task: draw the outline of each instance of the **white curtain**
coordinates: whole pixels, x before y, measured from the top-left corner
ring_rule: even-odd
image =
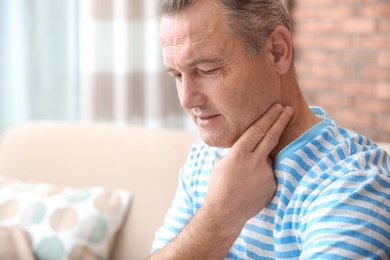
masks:
[[[154,12],[154,0],[146,0],[142,1],[134,0],[82,0],[80,4],[80,30],[81,98],[81,116],[84,121],[110,121],[120,124],[138,124],[154,127],[194,128],[193,124],[180,108],[173,80],[162,72],[161,53],[159,43],[159,23]]]
[[[32,120],[68,120],[90,122],[109,122],[119,124],[136,124],[151,127],[163,127],[195,129],[194,125],[179,105],[173,80],[161,71],[161,56],[158,37],[158,21],[154,12],[154,0],[141,1],[136,0],[0,0],[0,131],[10,123]]]
[[[59,1],[45,0],[0,0],[0,131],[9,124],[23,121],[39,119],[64,120],[76,120],[78,116],[79,105],[78,96],[78,44],[77,40],[78,18],[78,4],[76,0]]]

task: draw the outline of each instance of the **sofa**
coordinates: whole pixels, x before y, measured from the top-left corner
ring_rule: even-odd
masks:
[[[164,217],[174,195],[177,184],[178,173],[186,158],[191,144],[199,138],[197,133],[163,129],[155,130],[132,126],[120,126],[98,123],[93,124],[57,122],[32,122],[9,126],[0,139],[0,178],[0,210],[0,226],[12,225],[13,232],[20,223],[24,228],[18,233],[28,237],[29,245],[35,248],[38,254],[45,254],[50,251],[54,257],[41,257],[47,259],[94,259],[94,249],[100,257],[117,260],[146,259],[149,254],[155,232],[162,224]],[[79,227],[70,230],[67,220],[73,216],[69,211],[63,210],[71,205],[83,212],[91,206],[80,202],[80,197],[85,198],[85,189],[93,189],[88,194],[95,194],[94,205],[103,205],[98,213],[115,224],[110,238],[103,243],[96,245],[96,234],[86,238],[87,242],[80,240],[79,234],[83,234],[83,228]],[[37,207],[33,207],[36,211],[27,210],[30,219],[26,225],[26,217],[19,217],[13,223],[7,220],[11,206],[3,207],[6,203],[1,200],[7,196],[19,196],[21,190],[20,201],[44,202],[60,209],[53,210],[51,218],[59,212],[64,214],[54,218],[55,233],[46,232],[48,219],[42,218],[41,222],[36,221]],[[72,251],[67,257],[57,257],[54,247],[62,248],[56,244],[46,244],[46,248],[37,244],[36,240],[42,240],[42,233],[59,236],[65,234],[65,239],[74,240],[85,246]],[[55,198],[65,193],[72,194],[71,204]],[[90,232],[98,232],[102,227],[87,220]],[[119,207],[116,198],[122,198],[118,213],[113,217],[111,213]],[[44,191],[50,190],[50,196],[42,197],[36,190]],[[116,191],[120,196],[112,196],[104,190]],[[381,146],[390,151],[390,143],[382,143]],[[106,204],[102,203],[101,197],[106,198]],[[62,187],[59,192],[53,193],[58,187]],[[98,214],[90,210],[88,214]],[[4,191],[8,186],[8,194]],[[23,260],[28,257],[18,257]]]
[[[54,122],[47,121],[10,125],[0,137],[0,176],[13,180],[5,183],[14,190],[24,186],[33,187],[37,190],[48,189],[47,186],[53,184],[68,189],[78,189],[76,193],[78,197],[89,187],[93,187],[92,193],[105,194],[98,187],[119,191],[124,201],[119,221],[116,225],[115,235],[103,246],[109,251],[99,257],[117,260],[146,259],[150,251],[155,232],[163,223],[165,213],[169,207],[176,189],[179,170],[184,163],[191,145],[198,137],[197,133],[166,129],[156,130],[133,126],[119,126],[101,123],[90,124],[84,123]],[[41,239],[40,234],[30,235],[34,232],[39,233],[47,228],[47,223],[31,225],[31,220],[22,233],[29,233],[30,242],[42,255],[55,248],[57,244],[40,247],[33,241]],[[59,258],[54,252],[51,257],[41,256],[47,259],[94,259],[93,248],[81,247],[66,257]],[[32,191],[20,200],[39,200],[49,204],[54,200],[52,196],[42,198]],[[65,217],[57,217],[56,231],[63,230],[67,222],[63,220],[73,215],[68,213]],[[67,239],[75,239],[85,245],[76,234],[83,233],[82,227],[71,231]],[[110,205],[100,206],[106,212],[116,207]],[[4,185],[0,180],[0,198],[4,193]],[[2,208],[0,199],[0,226],[5,213],[1,213]],[[72,203],[83,210],[90,206]],[[67,201],[64,206],[55,212],[64,212]],[[104,197],[111,201],[115,201],[114,196]],[[54,204],[65,204],[60,199]],[[101,230],[97,224],[92,230]],[[103,249],[95,247],[96,251]],[[17,224],[20,220],[12,222]],[[37,215],[37,209],[33,215]],[[47,184],[42,188],[42,184]],[[90,221],[85,221],[90,225]]]

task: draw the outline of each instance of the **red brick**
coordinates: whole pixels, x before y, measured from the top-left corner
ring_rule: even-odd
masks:
[[[390,19],[382,19],[380,20],[379,21],[379,32],[390,32]]]
[[[296,71],[297,71],[298,77],[298,78],[305,77],[312,74],[311,71],[311,66],[306,62],[301,62],[299,59],[298,61],[294,63]]]
[[[336,19],[340,18],[344,19],[346,17],[350,17],[354,15],[355,13],[355,8],[351,5],[339,6],[335,6],[334,5],[324,8],[319,8],[318,12],[318,16],[319,18],[332,19]]]
[[[317,77],[326,79],[339,78],[350,77],[354,75],[355,75],[355,69],[348,66],[337,65],[333,64],[315,64],[311,66],[311,71],[313,74],[313,76],[317,76]]]
[[[331,83],[328,81],[319,81],[315,79],[305,78],[301,78],[303,79],[299,79],[298,82],[302,90],[306,91],[304,92],[309,92],[310,90],[314,90],[314,92],[325,91],[325,92],[329,90],[330,88]]]
[[[388,82],[381,82],[376,85],[375,90],[375,95],[376,95],[378,99],[383,99],[388,100],[390,101],[390,81],[386,81]],[[390,107],[390,102],[389,104]],[[390,115],[389,116],[390,118]]]
[[[351,106],[353,100],[350,98],[346,96],[342,96],[338,93],[334,93],[324,94],[320,95],[314,99],[316,103],[320,106],[327,108],[336,108],[338,109]]]
[[[308,46],[316,46],[317,42],[317,38],[310,35],[301,35],[297,34],[295,35],[294,36],[294,43],[297,49],[302,48],[304,48]]]
[[[305,20],[312,19],[317,17],[317,14],[316,9],[312,8],[294,8],[294,9],[290,11],[290,16],[293,21],[301,20]]]
[[[388,68],[382,68],[370,66],[371,67],[363,67],[358,69],[358,75],[362,78],[368,79],[385,80],[389,80],[390,82],[390,69]]]
[[[376,29],[376,21],[373,19],[350,18],[342,21],[341,20],[337,27],[342,33],[352,33],[356,34],[367,33],[371,33],[375,31]]]
[[[390,35],[386,35],[378,34],[377,35],[373,35],[368,37],[366,36],[360,38],[359,43],[358,43],[360,48],[364,48],[376,50],[374,49],[390,49]]]
[[[385,131],[382,131],[378,133],[373,137],[370,139],[376,142],[390,142],[390,131],[389,131],[383,130]]]
[[[371,115],[367,113],[359,113],[359,116],[356,116],[356,111],[354,110],[348,109],[342,110],[340,109],[336,114],[335,112],[334,118],[337,122],[346,124],[350,126],[361,125],[372,125],[373,123],[373,119]]]
[[[346,83],[341,83],[336,86],[340,94],[344,94],[350,96],[357,96],[355,97],[363,96],[368,98],[372,98],[374,96],[375,90],[373,86],[364,82],[344,82]]]
[[[295,0],[294,3],[295,7],[298,8],[302,8],[317,7],[321,7],[325,6],[334,5],[335,4],[337,0]]]
[[[379,127],[382,131],[386,131],[388,133],[388,137],[389,137],[388,141],[390,141],[390,117],[383,117],[378,120],[379,122]]]
[[[367,17],[369,16],[378,18],[379,17],[387,17],[387,19],[390,15],[390,3],[385,3],[381,4],[377,4],[371,5],[365,4],[367,5],[362,5],[360,12],[362,15]]]
[[[304,60],[306,61],[310,61],[321,62],[326,61],[328,57],[325,51],[320,50],[316,49],[317,50],[311,50],[303,51],[299,56],[299,58]]]
[[[386,51],[379,50],[377,53],[376,63],[380,66],[390,66],[390,50]],[[390,70],[389,68],[389,72],[390,74]]]
[[[331,20],[326,20],[328,21],[310,21],[312,22],[302,21],[301,23],[294,25],[300,30],[304,31],[306,34],[319,35],[322,33],[331,32],[335,31],[335,21]]]
[[[388,101],[367,98],[365,97],[359,97],[361,98],[356,98],[354,101],[354,108],[364,111],[375,113],[381,113],[385,114],[390,113],[390,107]]]
[[[340,55],[340,60],[341,58],[343,62],[351,64],[375,64],[375,62],[376,60],[374,55],[369,51],[365,52],[361,50],[357,50],[353,51],[346,51]]]
[[[342,0],[342,2],[345,6],[345,4],[350,5],[356,6],[359,7],[363,5],[377,4],[378,2],[378,0]]]
[[[348,48],[350,44],[350,40],[348,37],[344,36],[323,35],[321,35],[318,40],[318,46],[322,48],[331,49],[346,49]]]

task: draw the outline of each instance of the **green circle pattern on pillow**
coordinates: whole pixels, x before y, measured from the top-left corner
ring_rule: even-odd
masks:
[[[41,202],[37,202],[27,206],[22,215],[21,220],[24,225],[28,226],[40,223],[44,218],[47,212],[47,208],[45,204]]]
[[[96,216],[91,216],[83,221],[81,224],[81,236],[86,240],[93,244],[98,244],[105,240],[105,238],[108,232],[108,227],[106,222],[102,217]]]
[[[76,203],[83,202],[89,199],[91,195],[91,191],[87,189],[82,189],[84,190],[73,190],[69,192],[66,192],[65,197],[68,202],[72,203]]]
[[[50,237],[42,240],[38,245],[35,250],[36,258],[40,260],[61,260],[65,252],[65,248],[61,241],[58,238],[54,237]]]

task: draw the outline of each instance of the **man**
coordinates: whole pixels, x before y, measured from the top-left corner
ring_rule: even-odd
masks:
[[[308,107],[299,89],[293,64],[293,46],[288,15],[279,0],[160,0],[159,5],[162,53],[166,71],[175,78],[181,106],[187,110],[199,129],[202,140],[195,143],[181,172],[177,192],[164,224],[157,232],[150,259],[360,259],[364,258],[383,259],[390,258],[390,160],[387,154],[370,141],[357,133],[337,127],[322,109]]]

